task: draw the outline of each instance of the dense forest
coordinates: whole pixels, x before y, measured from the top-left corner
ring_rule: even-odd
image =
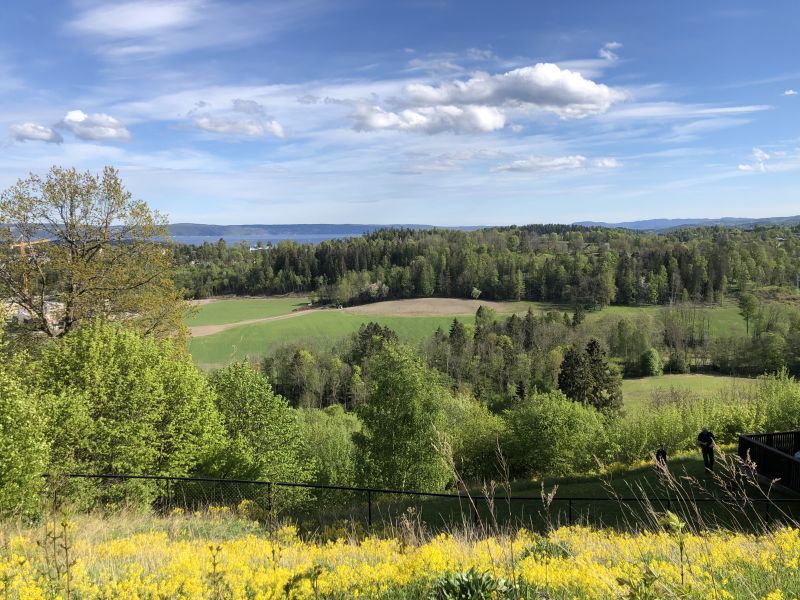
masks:
[[[251,249],[247,244],[229,246],[224,243],[175,247],[179,285],[186,289],[189,297],[197,298],[223,294],[256,295],[298,292],[313,294],[321,301],[345,304],[368,302],[382,299],[437,296],[508,300],[522,299],[559,302],[591,308],[615,304],[672,304],[680,300],[719,302],[728,292],[749,286],[796,285],[800,277],[800,227],[758,226],[749,230],[718,227],[684,229],[660,234],[566,225],[532,225],[521,227],[490,228],[474,231],[385,229],[351,239],[328,241],[315,245],[286,242]]]

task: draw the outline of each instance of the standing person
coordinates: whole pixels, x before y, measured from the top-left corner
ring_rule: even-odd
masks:
[[[667,461],[667,454],[663,446],[660,446],[656,452],[655,455],[656,462],[663,467],[666,467]]]
[[[708,431],[707,427],[703,427],[696,441],[701,448],[705,468],[709,471],[713,471],[714,463],[714,452],[715,438],[714,434]]]

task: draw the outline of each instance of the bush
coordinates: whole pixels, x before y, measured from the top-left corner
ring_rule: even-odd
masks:
[[[597,409],[569,400],[560,392],[532,395],[519,406],[505,413],[504,417],[511,432],[512,442],[511,462],[516,475],[531,476],[553,475],[558,476],[589,471],[596,466],[595,457],[606,458],[609,453],[604,417]]]
[[[0,364],[0,449],[0,517],[12,515],[29,515],[35,513],[38,507],[38,494],[43,482],[42,477],[47,464],[48,450],[42,431],[42,417],[35,404],[35,397],[19,380],[7,365]]]
[[[289,406],[284,398],[274,393],[268,379],[247,364],[243,362],[232,364],[211,374],[209,379],[216,393],[216,403],[224,423],[226,438],[212,467],[216,475],[227,478],[256,479],[274,481],[305,482],[309,480],[313,471],[313,464],[305,451],[306,442],[300,414]]]
[[[679,351],[674,351],[671,355],[667,367],[667,372],[674,374],[686,374],[690,372],[690,367],[684,354]]]
[[[646,376],[658,376],[663,374],[663,366],[660,354],[655,348],[650,348],[641,355],[640,362],[641,375]]]
[[[446,457],[441,456],[438,436],[442,422],[442,409],[450,392],[438,381],[437,374],[427,368],[412,350],[404,346],[387,345],[369,360],[367,367],[369,392],[367,400],[357,408],[363,425],[362,431],[356,434],[359,481],[367,485],[427,491],[442,490],[450,478]]]
[[[355,414],[345,412],[341,405],[333,405],[324,409],[309,409],[301,411],[305,436],[309,441],[305,448],[310,462],[314,464],[314,481],[321,484],[350,485],[355,484],[355,445],[353,441],[353,434],[361,430],[361,423]]]
[[[444,409],[444,420],[443,427],[452,448],[454,466],[463,479],[473,481],[497,478],[499,465],[497,453],[498,445],[505,454],[508,444],[508,429],[502,417],[493,413],[469,394],[460,393],[453,396],[448,396]]]
[[[40,360],[30,372],[31,384],[40,386],[44,398],[42,414],[46,416],[45,427],[47,438],[52,441],[50,470],[57,472],[170,475],[175,476],[191,475],[220,442],[222,435],[221,422],[213,401],[214,394],[203,374],[193,365],[189,356],[167,341],[156,341],[118,325],[103,324],[99,322],[70,333],[44,349]],[[157,483],[130,480],[126,483],[105,487],[105,500],[149,503],[157,492]],[[73,482],[91,489],[94,484]]]

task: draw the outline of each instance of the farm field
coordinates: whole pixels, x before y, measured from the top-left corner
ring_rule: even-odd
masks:
[[[455,316],[470,324],[479,305],[489,306],[501,314],[524,313],[530,308],[537,312],[551,310],[572,312],[568,306],[535,302],[503,302],[442,298],[428,298],[388,301],[342,309],[319,309],[297,312],[292,311],[307,304],[307,299],[302,297],[272,297],[268,298],[224,298],[200,303],[186,322],[192,333],[189,349],[197,365],[205,369],[217,368],[233,361],[260,358],[279,345],[289,342],[299,342],[314,347],[329,345],[356,331],[363,322],[374,321],[395,329],[402,340],[416,345],[426,339],[439,327],[447,329]],[[712,334],[729,335],[744,333],[744,323],[735,304],[730,303],[720,307],[704,307],[697,309],[707,313]],[[612,306],[586,315],[588,323],[613,316],[635,318],[645,314],[657,319],[663,308],[658,306],[632,307]]]
[[[630,410],[646,407],[657,390],[668,391],[673,388],[677,390],[686,391],[698,396],[715,396],[722,392],[729,392],[740,391],[755,384],[753,379],[717,375],[697,374],[666,374],[662,376],[627,379],[623,380],[622,388],[625,408]]]
[[[196,302],[193,313],[185,320],[188,327],[211,325],[221,325],[254,319],[272,317],[291,313],[293,310],[308,305],[308,299],[304,297],[272,297],[268,298],[227,298],[206,300]]]

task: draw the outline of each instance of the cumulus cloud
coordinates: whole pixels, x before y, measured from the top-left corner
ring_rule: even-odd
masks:
[[[282,126],[276,120],[263,121],[252,119],[245,119],[217,118],[209,116],[199,116],[194,119],[196,126],[201,129],[210,132],[230,136],[262,137],[269,134],[279,137],[284,137],[284,131]]]
[[[354,128],[360,131],[389,130],[415,131],[431,134],[445,131],[485,133],[501,129],[507,124],[507,111],[553,113],[564,119],[581,118],[606,112],[611,105],[626,98],[626,93],[585,78],[580,74],[549,63],[539,63],[533,66],[524,67],[497,74],[479,72],[464,80],[457,79],[437,84],[411,83],[404,86],[400,95],[391,99],[387,108],[373,102],[354,103]]]
[[[594,159],[589,159],[581,155],[570,155],[566,156],[532,156],[496,167],[493,171],[518,172],[526,172],[530,173],[543,172],[573,171],[593,168],[600,169],[616,168],[622,165],[616,159],[607,157]]]
[[[619,56],[615,51],[622,47],[621,43],[614,41],[604,44],[603,46],[598,52],[599,57],[605,60],[610,61],[614,61],[618,60]]]
[[[505,126],[505,116],[497,108],[485,106],[436,106],[407,109],[396,112],[387,111],[377,106],[363,103],[357,106],[353,116],[355,121],[354,128],[359,131],[395,130],[399,131],[420,132],[431,134],[449,131],[460,133],[483,133],[501,129]]]
[[[77,137],[83,140],[91,140],[96,141],[111,140],[128,141],[131,137],[129,131],[120,121],[109,115],[102,113],[87,114],[80,110],[74,110],[67,113],[59,125],[73,133]]]
[[[563,118],[578,118],[605,112],[613,103],[623,100],[626,94],[585,78],[579,73],[564,69],[550,63],[539,63],[533,66],[519,68],[500,74],[478,73],[466,81],[455,81],[436,86],[414,83],[404,87],[404,100],[411,105],[418,106],[451,105],[480,105],[498,107],[518,106],[555,113]]]
[[[10,125],[10,132],[12,137],[16,140],[21,142],[28,141],[40,141],[48,143],[61,143],[63,140],[62,136],[56,131],[53,128],[30,122]]]
[[[784,97],[785,96],[794,96],[798,95],[798,92],[796,90],[792,89],[788,89],[783,92]]]
[[[225,110],[200,114],[195,114],[193,121],[198,128],[208,132],[231,137],[263,137],[269,135],[282,138],[285,134],[284,128],[278,121],[266,117],[266,111],[263,105],[253,100],[236,98],[232,100],[229,110]]]

